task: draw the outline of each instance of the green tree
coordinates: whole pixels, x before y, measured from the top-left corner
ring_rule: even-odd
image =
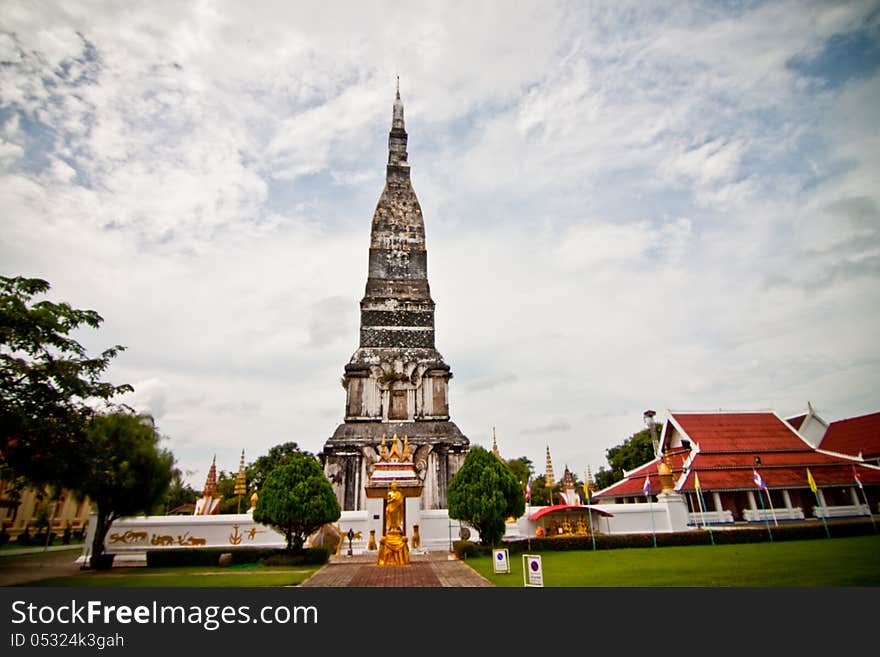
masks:
[[[448,490],[448,502],[449,514],[451,518],[467,522],[478,530],[483,545],[498,545],[504,534],[506,517],[520,517],[525,511],[524,491],[509,467],[490,452],[479,446],[472,447],[460,469],[449,483]]]
[[[258,457],[247,469],[247,478],[253,488],[259,492],[268,474],[276,468],[291,462],[301,454],[310,454],[300,449],[297,443],[289,441],[270,448],[268,454]]]
[[[259,497],[252,516],[256,522],[273,526],[286,537],[288,551],[302,551],[306,538],[326,523],[334,522],[339,519],[341,512],[336,496],[317,459],[310,454],[298,453],[291,456],[286,464],[271,470],[259,490]]]
[[[78,463],[78,476],[66,482],[68,488],[90,499],[96,505],[96,529],[92,546],[91,567],[100,567],[106,536],[114,520],[119,517],[151,512],[158,505],[163,503],[173,476],[174,462],[173,454],[159,447],[161,438],[150,416],[118,411],[112,413],[95,415],[88,424]]]
[[[606,455],[610,468],[601,467],[595,476],[596,486],[601,490],[623,479],[625,471],[629,471],[641,466],[655,458],[654,449],[650,430],[646,428],[627,439],[621,444],[607,450]]]
[[[174,509],[186,504],[194,504],[198,499],[200,495],[192,486],[184,482],[183,473],[179,468],[174,468],[172,472],[172,476],[168,490],[164,503],[164,511],[166,514]]]
[[[94,413],[90,400],[109,400],[119,393],[133,390],[129,385],[115,386],[100,379],[111,360],[124,347],[117,345],[92,358],[69,334],[83,326],[97,328],[104,319],[95,311],[74,309],[69,304],[34,300],[35,296],[45,293],[50,289],[49,283],[41,279],[0,277],[0,467],[37,486],[56,485],[70,465],[77,462],[77,455],[85,428]]]
[[[511,471],[524,489],[526,485],[531,479],[534,470],[531,460],[524,456],[515,459],[511,459],[506,462]]]
[[[552,505],[556,494],[560,491],[561,486],[554,482],[549,488],[546,484],[546,475],[536,477],[531,483],[531,497],[530,504],[533,506],[547,506]]]

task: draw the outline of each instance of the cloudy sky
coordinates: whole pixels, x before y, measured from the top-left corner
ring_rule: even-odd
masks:
[[[221,469],[235,470],[243,448],[249,461],[286,440],[317,453],[342,419],[345,401],[339,378],[358,343],[359,303],[366,283],[370,221],[383,184],[396,75],[405,106],[413,184],[424,211],[438,349],[453,370],[450,398],[453,419],[474,444],[491,446],[493,427],[504,457],[529,456],[541,473],[548,445],[558,475],[566,464],[580,477],[606,464],[605,451],[641,429],[644,410],[761,409],[787,416],[804,411],[809,400],[827,421],[880,411],[880,6],[877,2],[573,3],[40,2],[4,0],[0,20],[0,274],[46,278],[52,298],[97,311],[105,318],[100,330],[77,334],[93,353],[117,343],[127,346],[106,376],[136,389],[125,401],[153,415],[191,483],[199,489],[214,454]]]

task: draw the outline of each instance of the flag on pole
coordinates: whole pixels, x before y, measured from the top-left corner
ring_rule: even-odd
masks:
[[[649,497],[651,493],[650,479],[648,474],[646,477],[643,486],[643,493],[645,497]]]
[[[864,489],[860,476],[857,471],[856,467],[853,464],[853,475],[858,487],[864,491]]]
[[[816,494],[818,490],[817,485],[808,467],[807,469],[807,478],[809,486],[812,492]]]
[[[753,479],[756,486],[763,490],[766,490],[766,485],[760,474],[755,470],[753,468]]]
[[[528,480],[526,485],[525,492],[525,501],[528,502],[530,501],[531,495],[530,480]]]
[[[700,492],[701,488],[701,487],[698,475],[695,471],[694,476],[694,481],[695,489]]]

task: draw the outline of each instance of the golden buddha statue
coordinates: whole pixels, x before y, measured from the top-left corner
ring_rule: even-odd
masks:
[[[398,487],[396,481],[392,482],[386,495],[385,516],[385,535],[380,538],[377,565],[382,566],[405,565],[410,564],[410,556],[407,537],[403,533],[403,517],[405,497]]]
[[[405,499],[403,494],[398,487],[396,481],[392,481],[391,485],[386,496],[385,521],[385,528],[386,534],[392,530],[397,529],[403,532],[403,515]]]

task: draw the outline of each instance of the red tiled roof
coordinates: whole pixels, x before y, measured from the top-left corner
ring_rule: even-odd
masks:
[[[880,412],[833,422],[829,426],[818,448],[850,455],[857,456],[861,453],[863,457],[868,459],[880,456]]]
[[[619,496],[643,496],[644,478],[648,475],[652,493],[656,494],[662,489],[657,469],[659,462],[657,458],[629,472],[624,479],[601,491],[594,497]],[[690,454],[689,450],[680,449],[667,453],[667,458],[675,481],[682,474],[684,462]]]
[[[682,448],[669,456],[677,491],[694,492],[694,472],[698,472],[702,489],[756,489],[752,471],[757,468],[769,488],[808,488],[806,473],[808,466],[818,486],[853,485],[855,481],[853,474],[854,460],[815,450],[795,433],[789,425],[771,412],[750,413],[675,413],[671,415],[696,447],[686,479],[680,482],[684,464],[691,452]],[[597,498],[642,497],[645,477],[649,477],[652,493],[657,494],[661,488],[657,470],[659,460],[655,459],[626,474],[625,479],[599,492]],[[864,485],[880,485],[880,469],[857,464],[858,471]],[[880,414],[875,414],[876,422],[880,428]]]
[[[802,450],[810,447],[788,425],[772,412],[735,413],[673,413],[672,417],[687,434],[689,439],[698,444],[701,452],[761,452],[787,450]]]

